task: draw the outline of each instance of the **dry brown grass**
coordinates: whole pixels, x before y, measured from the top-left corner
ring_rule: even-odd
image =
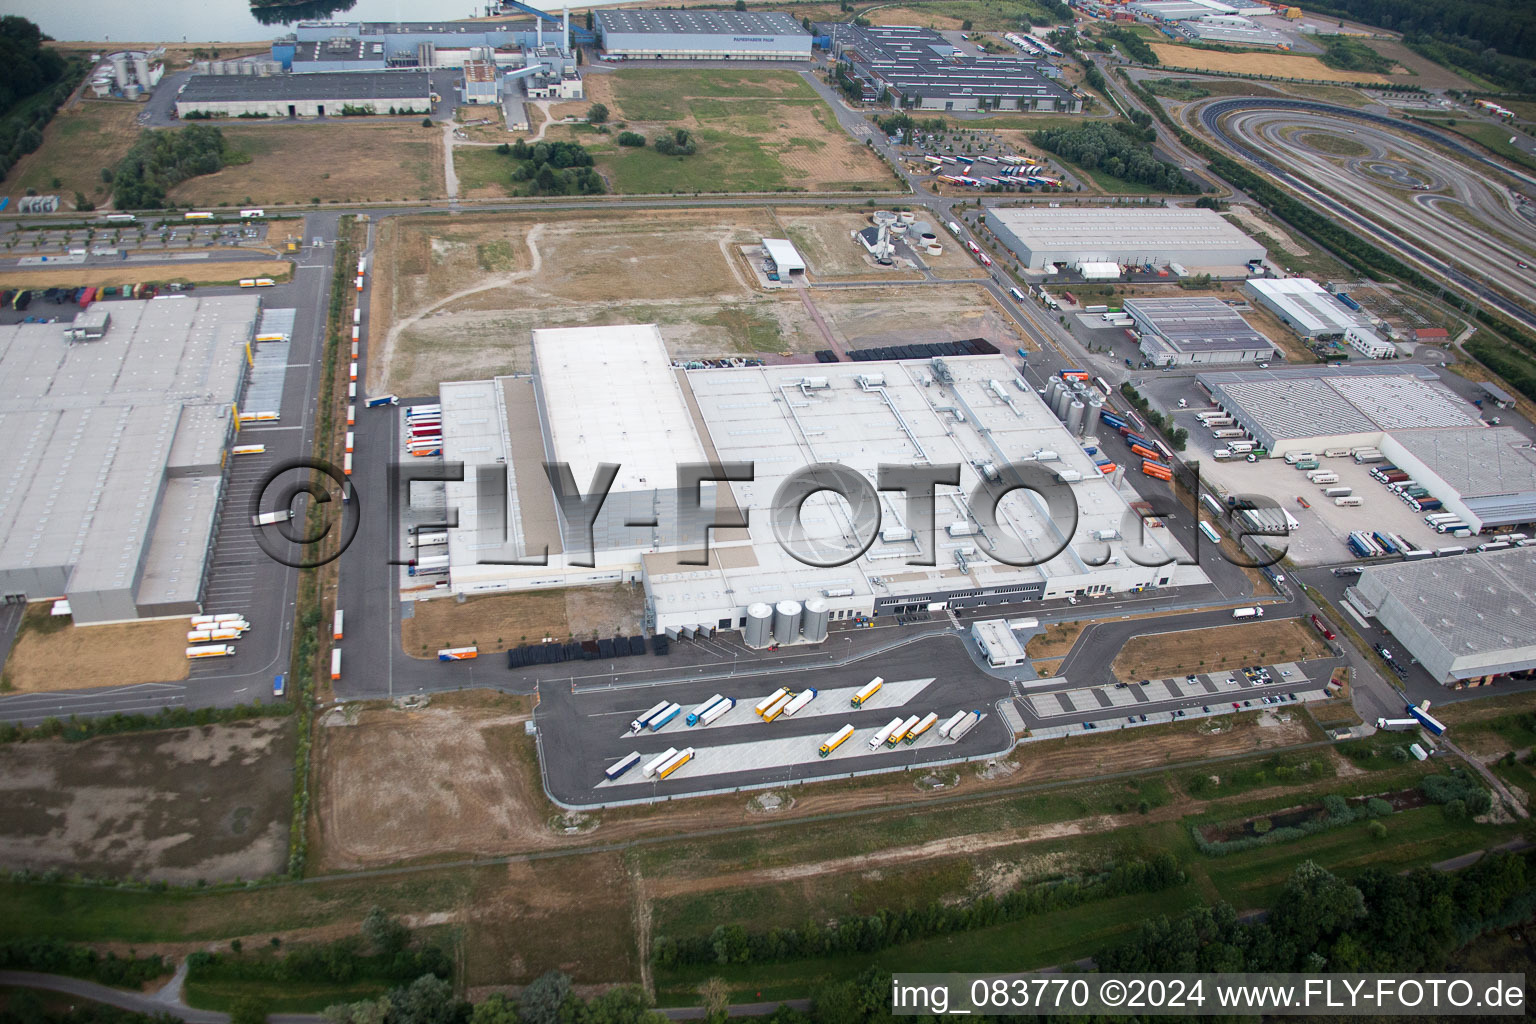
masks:
[[[49,601],[31,603],[4,667],[4,680],[14,692],[41,692],[180,680],[188,677],[189,663],[185,655],[188,619],[181,618],[77,627],[51,616]]]
[[[250,156],[249,162],[229,165],[215,174],[191,178],[171,191],[171,202],[200,206],[324,202],[349,202],[429,199],[445,195],[441,127],[428,128],[391,121],[387,123],[357,123],[246,125],[220,126],[232,150]]]
[[[413,616],[402,621],[402,650],[413,657],[434,657],[433,651],[446,647],[476,644],[484,652],[502,651],[526,643],[537,643],[546,638],[561,640],[632,634],[639,630],[643,609],[643,593],[627,585],[596,586],[474,597],[461,604],[448,598],[415,603]]]
[[[1043,632],[1030,638],[1026,645],[1026,652],[1029,656],[1046,658],[1064,656],[1069,653],[1088,623],[1079,621],[1068,621],[1048,624]]]
[[[961,18],[953,17],[922,7],[882,7],[870,12],[869,19],[875,25],[884,26],[888,25],[929,27],[942,31],[951,31],[960,30],[963,22]]]
[[[232,283],[242,278],[269,277],[280,281],[288,278],[292,270],[290,262],[275,260],[249,261],[222,261],[202,260],[174,264],[141,264],[112,267],[89,267],[48,269],[34,268],[0,271],[0,287],[27,288],[102,286],[157,282]]]
[[[1139,636],[1128,641],[1112,664],[1112,673],[1121,680],[1166,678],[1191,672],[1219,672],[1256,664],[1269,664],[1279,661],[1303,661],[1326,655],[1326,649],[1314,630],[1299,619],[1248,621],[1233,625]]]
[[[42,194],[59,192],[66,209],[73,209],[72,197],[77,190],[98,206],[105,206],[109,198],[110,186],[101,180],[101,170],[111,170],[132,145],[141,130],[136,120],[141,105],[124,101],[82,100],[74,105],[60,110],[44,130],[44,142],[38,150],[23,157],[7,177],[6,191],[18,195],[31,188]]]
[[[921,276],[914,272],[878,267],[851,233],[871,226],[872,220],[868,212],[842,212],[778,208],[773,211],[776,220],[809,261],[811,274],[818,280],[887,280]],[[986,272],[930,214],[919,218],[931,227],[945,250],[938,257],[921,252],[921,257],[937,276],[947,279],[986,277]]]
[[[1389,81],[1386,77],[1370,73],[1342,71],[1329,67],[1316,57],[1290,54],[1251,52],[1231,53],[1163,43],[1150,43],[1160,62],[1165,68],[1200,70],[1259,75],[1268,75],[1285,78],[1372,84],[1383,84]]]

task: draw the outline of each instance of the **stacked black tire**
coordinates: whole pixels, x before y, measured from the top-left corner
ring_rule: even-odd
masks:
[[[508,668],[513,669],[548,664],[626,657],[645,654],[645,640],[643,636],[638,635],[627,637],[619,636],[594,640],[519,646],[507,651]]]
[[[999,352],[997,347],[982,337],[958,341],[898,346],[890,346],[850,351],[847,356],[854,361],[874,361],[912,359],[929,359],[937,357],[973,355],[993,355]]]

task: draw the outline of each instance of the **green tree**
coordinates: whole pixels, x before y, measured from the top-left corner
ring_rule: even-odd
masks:
[[[392,955],[406,948],[410,939],[409,929],[402,923],[390,916],[382,907],[375,905],[368,912],[364,919],[361,929],[362,936],[376,954]]]
[[[593,124],[601,124],[607,121],[610,113],[606,105],[599,103],[594,103],[587,113],[587,120]]]
[[[260,997],[248,995],[241,997],[235,1001],[231,1007],[229,1019],[229,1024],[266,1024],[268,1018],[269,1006],[268,1002]]]
[[[480,1003],[475,1004],[469,1019],[469,1024],[521,1024],[517,1011],[516,1004],[501,993],[493,993]]]
[[[406,987],[395,989],[390,995],[392,1006],[388,1024],[463,1024],[469,1018],[470,1005],[457,997],[450,982],[433,974],[427,974],[418,978]]]
[[[561,1006],[570,994],[571,980],[566,974],[552,970],[542,975],[527,986],[520,995],[518,1006],[518,1015],[523,1024],[557,1024]]]

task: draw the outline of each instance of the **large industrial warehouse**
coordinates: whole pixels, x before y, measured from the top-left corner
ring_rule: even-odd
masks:
[[[1017,57],[976,56],[963,52],[933,29],[910,26],[862,26],[835,24],[830,27],[834,55],[846,64],[852,74],[864,82],[867,98],[905,109],[963,111],[1081,112],[1082,99],[1052,80],[1057,70],[1050,63]]]
[[[0,327],[0,428],[8,440],[0,455],[0,477],[9,481],[0,498],[0,592],[9,600],[67,597],[77,625],[197,612],[224,483],[224,450],[234,430],[232,410],[242,396],[248,346],[255,332],[259,302],[251,295],[114,302],[105,332],[94,340],[68,341],[58,325],[22,324]]]
[[[1123,308],[1141,335],[1140,350],[1154,366],[1233,364],[1267,360],[1273,355],[1274,347],[1265,337],[1249,325],[1239,312],[1220,299],[1212,296],[1196,297],[1142,298],[1126,299]]]
[[[1199,374],[1196,381],[1242,430],[1276,457],[1293,452],[1374,447],[1465,521],[1475,531],[1536,522],[1536,451],[1522,434],[1510,428],[1490,428],[1482,422],[1477,409],[1439,382],[1431,368],[1412,366],[1303,367],[1241,372],[1217,371]]]
[[[427,71],[360,71],[261,76],[196,75],[188,79],[176,96],[177,117],[206,114],[218,117],[260,116],[273,118],[340,116],[349,108],[365,110],[375,114],[399,113],[403,114],[432,113],[431,86]]]
[[[1367,567],[1345,597],[1361,612],[1378,620],[1436,680],[1443,684],[1480,680],[1499,674],[1530,672],[1536,662],[1536,549],[1519,547],[1508,550]]]
[[[809,376],[802,365],[681,370],[673,366],[655,325],[533,331],[534,376],[443,384],[443,458],[466,463],[465,483],[447,485],[447,499],[463,524],[487,521],[485,481],[476,481],[475,465],[506,473],[510,510],[506,545],[468,529],[449,532],[450,593],[474,593],[620,581],[643,582],[655,628],[745,628],[751,606],[813,601],[832,619],[926,608],[1103,594],[1204,581],[1196,567],[1143,568],[1127,556],[1121,536],[1134,519],[1117,478],[1103,476],[1070,432],[999,356],[861,363],[826,376]],[[843,502],[824,493],[809,498],[800,521],[825,550],[857,558],[836,568],[817,568],[794,558],[777,540],[767,512],[780,483],[796,469],[815,463],[841,463],[873,482],[880,464],[961,466],[961,489],[939,488],[935,566],[906,565],[920,553],[899,491],[880,496],[880,533],[861,555]],[[1017,568],[987,557],[965,495],[1007,463],[1036,461],[1075,496],[1080,515],[1065,551],[1060,525],[1046,516],[1030,491],[1016,491],[999,505],[999,540],[1017,539],[1046,562]],[[707,566],[686,563],[677,526],[676,468],[680,463],[751,462],[756,479],[702,489],[705,508],[751,510],[748,530],[714,530]],[[542,466],[544,459],[566,463],[584,492],[599,462],[619,463],[619,475],[595,525],[596,565],[575,564],[586,543],[554,505]],[[510,565],[520,554],[548,547],[549,566]],[[1152,529],[1149,542],[1170,553],[1175,550],[1165,531]]]
[[[594,17],[599,45],[608,58],[656,60],[711,60],[734,59],[772,61],[810,61],[813,38],[798,21],[785,12],[598,9]]]
[[[1085,263],[1110,262],[1133,267],[1178,264],[1191,273],[1210,273],[1214,276],[1246,277],[1249,265],[1265,259],[1266,250],[1212,210],[1192,208],[1124,209],[1120,208],[994,209],[988,212],[988,221],[997,235],[1029,273],[1047,273]]]

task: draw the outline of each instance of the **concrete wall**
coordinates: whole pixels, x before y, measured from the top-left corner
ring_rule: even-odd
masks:
[[[25,594],[28,600],[63,597],[66,592],[69,568],[64,566],[19,568],[0,571],[0,595]]]
[[[252,100],[215,102],[190,102],[178,101],[176,105],[178,116],[184,118],[190,113],[210,113],[217,117],[233,118],[243,115],[264,115],[271,118],[302,117],[340,117],[345,106],[370,108],[375,114],[388,114],[392,106],[396,113],[430,114],[430,97],[423,96],[418,98],[368,100],[360,99],[345,100],[340,99]]]

